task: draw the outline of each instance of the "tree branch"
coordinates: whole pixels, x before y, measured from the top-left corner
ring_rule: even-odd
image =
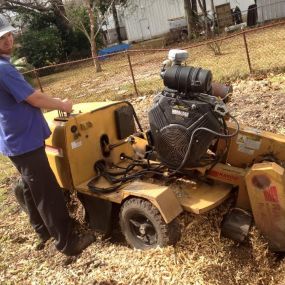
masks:
[[[113,2],[116,0],[112,0],[112,1],[109,6],[105,13],[104,14],[102,19],[101,20],[100,25],[99,23],[98,28],[95,34],[95,38],[97,36],[101,29],[106,18],[107,18],[107,14],[108,15],[111,8],[113,4]]]
[[[16,0],[8,0],[0,2],[0,10],[4,10],[17,11],[20,9],[24,9],[28,11],[41,12],[47,12],[51,10],[50,3],[50,1],[32,1],[28,0],[24,1]]]

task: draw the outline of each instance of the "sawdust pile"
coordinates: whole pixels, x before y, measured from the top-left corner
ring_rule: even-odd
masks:
[[[182,228],[182,238],[175,247],[160,248],[144,252],[130,249],[121,237],[105,240],[99,235],[97,241],[75,259],[65,257],[56,251],[50,242],[43,251],[34,251],[35,236],[24,213],[20,211],[11,193],[7,190],[7,199],[1,203],[0,236],[0,284],[132,284],[226,284],[285,284],[285,261],[280,257],[268,251],[266,242],[255,228],[251,230],[248,240],[243,244],[237,244],[220,236],[220,222],[233,201],[230,200],[211,212],[200,216],[185,213],[178,218]],[[236,116],[240,122],[255,127],[285,134],[285,122],[283,102],[285,102],[285,76],[281,75],[277,87],[276,77],[262,79],[258,81],[252,80],[238,82],[234,83],[234,94],[229,105],[232,114]],[[135,98],[131,100],[134,105],[143,125],[147,125],[147,109],[151,104],[153,96]],[[5,184],[9,185],[11,181],[7,180]]]

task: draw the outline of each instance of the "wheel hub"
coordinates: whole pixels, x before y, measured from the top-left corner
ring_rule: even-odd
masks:
[[[153,244],[156,243],[157,239],[157,234],[155,229],[153,225],[150,220],[149,220],[145,217],[140,216],[136,216],[131,219],[130,218],[130,223],[131,229],[136,238],[148,246]]]
[[[141,235],[146,235],[146,229],[147,225],[146,224],[142,224],[141,226],[140,224],[139,231]]]

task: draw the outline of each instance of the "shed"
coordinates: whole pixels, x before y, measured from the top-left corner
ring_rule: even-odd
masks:
[[[226,4],[219,5],[215,7],[216,11],[217,19],[219,28],[222,29],[228,26],[229,26],[233,25],[233,20],[230,3],[224,3]]]

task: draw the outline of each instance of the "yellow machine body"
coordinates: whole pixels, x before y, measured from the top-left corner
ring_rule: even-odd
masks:
[[[241,126],[238,134],[230,140],[229,148],[224,161],[213,168],[208,174],[211,178],[225,182],[239,187],[239,190],[237,202],[237,206],[244,209],[251,209],[251,206],[248,194],[248,186],[245,177],[248,171],[255,171],[251,168],[257,163],[268,161],[275,162],[280,162],[285,161],[285,136],[264,131],[244,126]],[[218,151],[222,152],[225,146],[223,140],[218,146]],[[228,131],[232,132],[235,130],[230,126]]]
[[[98,102],[78,104],[74,106],[74,113],[68,117],[58,117],[57,111],[47,112],[45,116],[53,134],[46,141],[46,150],[50,164],[61,187],[70,191],[74,191],[120,205],[130,197],[138,197],[150,201],[159,211],[165,222],[169,223],[174,219],[184,210],[199,214],[209,211],[223,202],[230,195],[233,185],[239,188],[236,207],[252,211],[257,226],[268,239],[272,247],[277,250],[285,250],[285,212],[284,169],[278,162],[285,161],[285,137],[247,127],[241,126],[238,134],[231,138],[225,159],[210,169],[206,167],[195,169],[201,174],[215,181],[215,183],[210,185],[205,183],[191,181],[182,187],[171,186],[161,186],[157,184],[140,181],[129,182],[114,192],[100,194],[91,192],[87,184],[97,175],[94,166],[97,161],[104,160],[111,169],[113,165],[125,165],[121,158],[122,154],[131,157],[143,158],[146,150],[147,140],[137,137],[130,144],[129,137],[118,138],[118,124],[115,113],[118,109],[130,105],[125,102]],[[222,139],[217,145],[216,153],[222,153],[226,145]],[[102,187],[108,187],[111,185],[103,179],[99,179],[96,183]],[[234,131],[233,127],[229,126],[230,133]],[[131,129],[132,133],[136,132],[135,128]]]
[[[115,115],[115,111],[124,106],[128,106],[127,102],[96,102],[78,104],[74,106],[74,112],[71,116],[58,118],[57,110],[44,114],[53,134],[46,140],[46,151],[50,164],[61,187],[70,191],[75,191],[115,203],[120,204],[129,197],[139,197],[148,200],[157,207],[165,221],[168,223],[178,216],[183,210],[178,200],[172,190],[168,187],[142,182],[131,182],[127,184],[119,190],[112,193],[100,194],[96,194],[91,192],[87,185],[97,174],[94,169],[94,166],[97,161],[104,160],[109,166],[122,164],[121,155],[124,154],[133,158],[134,154],[133,147],[124,139],[118,139],[117,125]],[[102,136],[108,137],[108,146],[102,145]],[[98,184],[103,187],[111,186],[105,181],[98,181]],[[104,147],[109,151],[104,154]]]
[[[169,223],[184,210],[198,214],[204,213],[220,205],[229,195],[231,191],[231,182],[220,180],[227,183],[218,183],[210,187],[209,185],[201,183],[191,182],[178,189],[172,185],[167,187],[140,181],[141,182],[131,182],[127,184],[118,191],[112,193],[100,194],[92,193],[88,187],[88,183],[93,179],[96,174],[94,168],[95,162],[103,159],[110,165],[123,163],[121,160],[121,154],[125,154],[131,157],[135,155],[139,157],[143,157],[147,143],[145,139],[136,138],[135,143],[129,144],[126,139],[122,140],[118,139],[117,134],[117,127],[114,112],[121,107],[129,105],[125,102],[96,102],[92,103],[83,103],[75,105],[72,116],[59,118],[57,111],[48,112],[44,115],[51,129],[52,134],[46,141],[46,151],[50,164],[61,187],[70,191],[75,191],[115,203],[120,204],[129,197],[139,197],[148,200],[158,208],[165,221]],[[100,141],[105,134],[109,139],[109,146],[114,146],[107,156],[103,154],[102,147]],[[100,180],[96,183],[102,187],[106,187],[111,186],[104,180]],[[239,176],[244,175],[239,173]]]
[[[285,251],[285,187],[285,173],[284,168],[274,163],[257,163],[249,170],[246,176],[246,182],[254,219],[256,224],[269,242],[270,248],[275,251]]]

